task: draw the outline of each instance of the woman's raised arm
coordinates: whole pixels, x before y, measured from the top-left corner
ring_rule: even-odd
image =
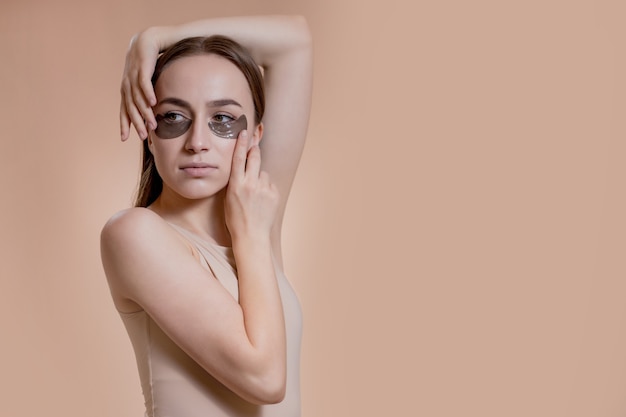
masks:
[[[156,125],[151,106],[156,100],[151,83],[151,77],[159,52],[184,38],[218,34],[230,37],[248,49],[258,64],[263,68],[266,92],[266,110],[263,118],[264,132],[260,146],[263,156],[262,169],[269,173],[280,194],[280,202],[272,238],[276,255],[280,258],[280,231],[286,203],[302,152],[307,132],[311,101],[312,81],[312,40],[305,18],[298,16],[251,16],[208,19],[196,21],[176,26],[151,27],[135,36],[128,51],[121,90],[122,95],[120,116],[122,141],[127,139],[131,122],[141,138],[146,138],[146,125],[153,129]]]

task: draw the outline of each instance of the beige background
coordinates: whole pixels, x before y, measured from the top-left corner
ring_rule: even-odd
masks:
[[[316,40],[315,91],[309,138],[285,222],[287,271],[301,297],[306,317],[303,356],[303,411],[305,417],[359,416],[614,417],[626,415],[626,189],[626,107],[625,8],[621,0],[443,1],[189,1],[2,1],[0,16],[0,187],[2,194],[0,225],[0,415],[13,417],[52,416],[142,416],[143,405],[130,344],[111,303],[99,259],[98,232],[108,217],[130,203],[138,171],[138,141],[118,142],[118,91],[125,50],[131,35],[149,25],[182,22],[204,16],[271,13],[303,13],[308,19]]]

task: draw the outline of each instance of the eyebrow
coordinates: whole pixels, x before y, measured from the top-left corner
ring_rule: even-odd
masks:
[[[235,105],[242,108],[241,104],[236,101],[232,99],[218,99],[216,100],[212,100],[206,104],[210,107],[220,107],[230,105]]]
[[[229,105],[235,105],[242,108],[241,104],[235,100],[231,99],[218,99],[207,102],[207,107],[221,107]],[[169,97],[162,100],[157,104],[172,104],[186,109],[191,111],[191,105],[184,100],[177,98]]]
[[[186,109],[191,110],[191,105],[187,102],[181,99],[170,97],[169,98],[165,98],[157,103],[157,105],[164,104],[172,104],[178,106],[178,107],[182,107]]]

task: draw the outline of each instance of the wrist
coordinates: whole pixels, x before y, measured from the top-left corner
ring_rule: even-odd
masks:
[[[157,46],[159,54],[169,47],[174,43],[171,39],[171,27],[167,26],[154,26],[145,30],[143,34],[147,39],[151,43]]]
[[[243,233],[239,234],[235,234],[231,235],[231,241],[234,252],[240,250],[244,252],[254,251],[258,253],[272,250],[271,249],[271,239],[269,234],[263,233]]]
[[[186,38],[198,36],[206,36],[202,33],[198,33],[191,24],[188,23],[179,25],[161,26],[152,27],[155,29],[155,39],[159,47],[161,52],[178,42]]]

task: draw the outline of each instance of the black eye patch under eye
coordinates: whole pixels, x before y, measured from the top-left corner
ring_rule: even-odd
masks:
[[[183,120],[173,120],[165,115],[160,115],[160,114],[155,117],[157,124],[157,126],[154,132],[159,138],[166,139],[170,139],[178,137],[184,134],[191,126],[193,120],[180,116],[179,117]]]
[[[157,127],[154,132],[160,139],[170,139],[178,137],[184,134],[192,126],[192,120],[182,117],[180,121],[173,120],[165,115],[156,115]],[[213,120],[208,122],[209,127],[214,134],[220,137],[230,139],[236,139],[241,131],[247,128],[247,119],[244,114],[237,119],[226,122],[220,122]]]
[[[236,139],[241,131],[247,128],[247,120],[244,114],[237,119],[226,122],[220,122],[213,120],[209,121],[209,127],[213,132],[216,135],[223,138],[232,139]]]

